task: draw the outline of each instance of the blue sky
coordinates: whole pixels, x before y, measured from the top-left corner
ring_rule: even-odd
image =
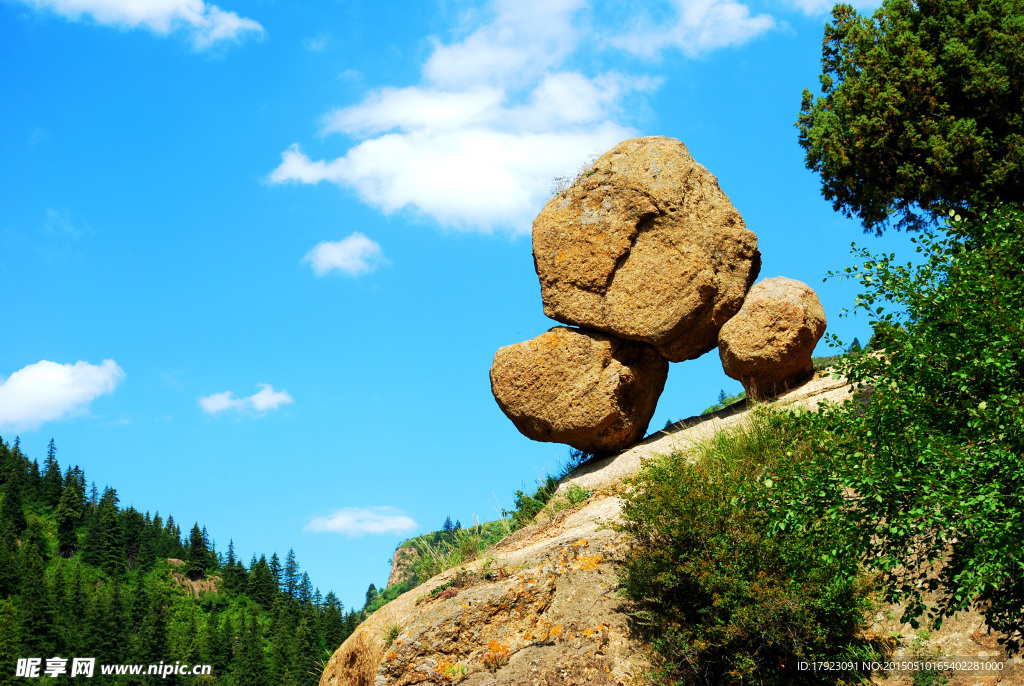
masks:
[[[520,486],[566,458],[565,446],[534,443],[519,435],[491,398],[487,373],[496,348],[536,336],[554,324],[543,316],[530,250],[529,225],[549,196],[552,178],[576,171],[588,157],[636,134],[677,136],[714,175],[760,240],[764,277],[787,275],[817,288],[834,334],[867,340],[867,321],[837,317],[856,295],[856,286],[821,279],[850,262],[850,242],[905,253],[905,236],[868,237],[821,199],[818,179],[804,168],[794,126],[802,89],[817,86],[821,35],[830,5],[821,1],[678,0],[632,4],[558,0],[480,2],[433,0],[411,3],[233,1],[220,8],[197,0],[2,0],[0,4],[0,164],[0,279],[5,330],[0,343],[0,433],[40,460],[52,436],[62,465],[79,463],[92,481],[117,487],[123,503],[206,525],[222,551],[232,537],[240,554],[294,550],[317,586],[359,606],[368,583],[384,584],[392,549],[402,538],[439,527],[445,518],[492,520]],[[698,413],[723,390],[737,392],[714,354],[673,366],[651,428]]]

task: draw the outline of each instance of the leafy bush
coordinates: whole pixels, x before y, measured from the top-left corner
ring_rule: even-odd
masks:
[[[787,423],[760,411],[749,427],[733,432],[721,432],[691,455],[677,454],[647,466],[632,482],[633,489],[626,499],[621,528],[637,540],[619,573],[622,590],[633,602],[633,615],[650,633],[651,643],[661,660],[653,676],[656,683],[772,684],[827,683],[822,674],[796,670],[797,660],[834,660],[868,650],[854,639],[869,607],[867,583],[857,579],[851,558],[823,560],[804,538],[783,532],[770,535],[768,514],[754,505],[761,492],[774,486],[764,475],[779,447],[788,443]],[[841,682],[845,675],[830,673],[833,681]]]
[[[515,491],[514,510],[502,512],[503,516],[511,516],[510,530],[515,531],[529,525],[536,516],[541,511],[557,490],[558,482],[554,476],[548,475],[538,486],[532,496],[521,490]]]
[[[896,264],[894,256],[857,251],[864,263],[846,270],[865,287],[857,307],[870,314],[876,335],[885,342],[883,352],[849,358],[839,369],[864,393],[871,390],[870,402],[850,403],[800,418],[801,431],[790,448],[795,461],[780,464],[775,478],[780,485],[762,505],[774,514],[774,530],[815,536],[823,521],[843,532],[831,554],[841,558],[855,554],[880,573],[887,601],[908,601],[904,620],[916,625],[925,608],[923,593],[935,592],[934,622],[977,604],[991,626],[1010,635],[1008,649],[1020,650],[1024,618],[1024,324],[1024,215],[1019,208],[1004,205],[969,222],[953,216],[945,234],[924,233],[916,239],[924,261],[918,266]]]
[[[587,500],[592,495],[591,491],[586,490],[575,483],[571,483],[568,487],[565,493],[565,496],[571,506],[575,506],[580,504]]]

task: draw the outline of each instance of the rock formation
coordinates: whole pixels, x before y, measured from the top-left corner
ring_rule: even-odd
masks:
[[[563,498],[573,484],[594,493],[581,505],[556,512],[546,508],[531,525],[505,538],[482,558],[443,572],[371,614],[335,652],[326,665],[319,686],[423,686],[448,683],[464,686],[631,686],[639,683],[651,667],[649,638],[629,617],[630,608],[617,592],[619,567],[634,542],[614,528],[624,504],[620,496],[627,480],[651,460],[742,425],[750,417],[747,411],[728,417],[695,417],[680,423],[675,429],[618,455],[590,462],[563,479],[554,498]],[[928,639],[914,638],[914,628],[900,621],[904,606],[882,605],[863,638],[906,636],[892,643],[892,659],[913,660],[922,649],[983,660],[1004,659],[997,631],[989,633],[977,607],[948,619]],[[821,401],[844,402],[852,390],[843,379],[820,378],[775,400],[781,405],[814,409]],[[1006,661],[999,685],[1024,684],[1024,666],[1019,658]],[[905,671],[871,675],[873,685],[900,686],[910,680]],[[995,683],[997,676],[957,679],[951,683]]]
[[[627,447],[644,436],[667,377],[668,363],[649,345],[597,332],[556,327],[534,339],[497,350],[490,373],[492,392],[502,410],[523,434],[534,440],[565,443],[587,452],[608,453]]]
[[[719,335],[719,351],[725,373],[743,384],[749,396],[756,398],[771,397],[803,381],[813,373],[812,351],[826,329],[826,320],[824,311],[814,291],[802,282],[783,277],[765,280],[751,288],[739,312],[723,326]]]
[[[627,139],[605,154],[571,186],[547,204],[533,224],[533,247],[535,266],[540,282],[545,314],[558,321],[595,329],[651,344],[668,360],[676,362],[695,358],[715,348],[720,327],[739,310],[747,290],[758,274],[761,262],[756,239],[708,169],[695,162],[681,141],[665,137]]]

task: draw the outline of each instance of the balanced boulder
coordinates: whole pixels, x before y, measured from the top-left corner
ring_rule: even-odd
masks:
[[[726,374],[742,383],[748,395],[755,398],[768,398],[791,388],[813,374],[812,353],[826,326],[825,313],[814,290],[802,282],[783,277],[764,280],[751,288],[739,312],[722,327],[718,340],[720,357]]]
[[[628,139],[603,155],[567,189],[548,202],[533,224],[533,253],[546,315],[560,322],[592,328],[653,345],[669,361],[691,360],[715,348],[720,328],[740,310],[745,293],[761,269],[756,235],[747,229],[741,217],[710,172],[693,160],[683,142],[666,136]]]
[[[665,383],[668,371],[668,362],[649,345],[593,331],[556,327],[531,340],[500,348],[495,355],[490,374],[492,392],[500,407],[521,433],[533,440],[564,443],[587,452],[605,454],[628,447],[643,437]]]

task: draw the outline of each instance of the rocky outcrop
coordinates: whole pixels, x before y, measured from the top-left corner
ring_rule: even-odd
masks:
[[[556,327],[533,339],[499,349],[494,358],[490,374],[492,392],[501,409],[524,435],[538,441],[564,443],[590,453],[610,453],[629,446],[644,436],[667,377],[668,363],[649,345],[593,331]]]
[[[487,552],[486,557],[440,574],[369,616],[331,657],[320,680],[320,686],[388,686],[441,683],[469,686],[631,686],[641,682],[649,663],[642,627],[629,624],[626,602],[617,595],[617,571],[632,542],[609,526],[621,515],[621,484],[650,460],[682,450],[747,421],[747,411],[687,419],[617,455],[588,462],[561,480],[554,501],[563,501],[572,484],[594,493],[576,509],[541,513],[534,524],[515,533]],[[903,608],[882,605],[865,635],[896,641],[892,659],[913,659],[922,654],[1002,659],[1005,654],[976,611],[961,613],[928,635],[898,620]],[[816,378],[773,401],[778,404],[814,408],[822,401],[844,402],[851,391],[843,379]],[[1024,667],[1018,657],[997,677],[954,679],[949,684],[1024,685]],[[912,680],[907,674],[871,675],[872,684],[903,686]]]
[[[392,559],[392,568],[386,586],[391,586],[401,583],[411,577],[413,573],[413,566],[420,556],[418,550],[414,547],[401,545],[396,549]]]
[[[814,290],[802,282],[783,277],[762,280],[751,289],[738,313],[723,326],[719,335],[719,351],[725,373],[743,384],[748,396],[756,398],[772,397],[807,379],[813,372],[812,353],[826,326],[825,313]]]
[[[598,524],[616,516],[621,508],[616,498],[602,498],[515,534],[492,551],[489,558],[449,571],[401,597],[372,615],[332,656],[321,679],[320,686],[405,686],[434,683],[458,683],[464,686],[561,686],[565,685],[624,686],[634,680],[647,665],[641,640],[633,635],[621,599],[616,596],[615,570],[629,546],[625,537]]]
[[[626,140],[605,154],[571,186],[545,206],[533,225],[533,253],[546,315],[560,322],[591,328],[651,344],[668,360],[676,362],[695,358],[715,348],[720,328],[739,311],[746,291],[759,273],[760,257],[755,234],[746,229],[742,218],[709,171],[693,160],[682,141],[664,136]]]

